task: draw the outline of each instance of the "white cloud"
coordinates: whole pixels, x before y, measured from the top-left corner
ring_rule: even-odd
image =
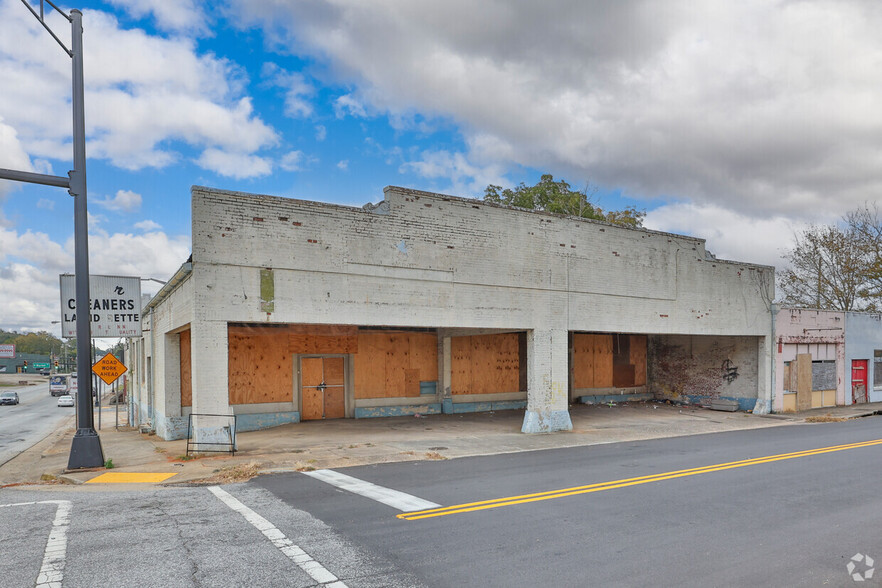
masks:
[[[90,272],[95,273],[109,273],[116,272],[120,275],[150,277],[166,280],[185,262],[190,254],[190,237],[181,235],[171,236],[161,231],[154,231],[143,234],[115,233],[111,234],[104,231],[95,231],[90,233],[89,244],[90,251],[100,251],[101,255],[90,259]],[[72,248],[73,244],[72,239],[67,245]]]
[[[793,234],[806,227],[808,223],[781,216],[771,216],[761,219],[737,213],[717,205],[698,205],[690,203],[672,203],[658,208],[647,213],[644,224],[647,228],[702,238],[706,240],[706,249],[721,259],[776,266],[781,267],[784,263],[781,257],[793,244]],[[824,218],[823,222],[836,222],[836,218]]]
[[[335,101],[334,106],[335,114],[337,118],[344,118],[347,114],[356,117],[363,118],[367,116],[366,110],[362,102],[350,94],[349,94],[338,97]]]
[[[20,171],[34,171],[32,164],[20,141],[14,128],[4,122],[2,117],[0,117],[0,168],[10,169]],[[0,203],[9,192],[21,186],[12,181],[0,180]],[[0,222],[2,222],[2,216],[0,216]]]
[[[152,220],[147,219],[134,224],[134,228],[141,230],[145,232],[150,232],[157,231],[162,228],[160,224]]]
[[[337,168],[344,171],[348,170],[349,162],[348,160],[340,160],[336,165]]]
[[[298,150],[287,153],[283,156],[279,164],[281,168],[287,171],[301,171],[301,164],[303,160],[303,152]]]
[[[316,125],[315,130],[315,139],[320,142],[324,141],[327,136],[327,128],[323,125]]]
[[[214,149],[206,149],[196,162],[201,167],[215,172],[221,175],[238,179],[255,177],[268,175],[272,169],[270,159],[241,153],[232,153]]]
[[[167,166],[186,157],[179,152],[185,148],[224,150],[251,155],[278,142],[277,133],[254,113],[250,98],[242,94],[247,80],[244,70],[226,59],[199,53],[195,42],[184,37],[167,38],[152,36],[139,29],[124,30],[110,14],[91,10],[84,12],[86,116],[89,157],[105,159],[119,167],[130,170]],[[19,142],[30,157],[70,160],[70,68],[68,60],[36,20],[14,0],[0,0],[0,78],[4,81],[0,99],[0,115],[17,133]],[[63,34],[66,22],[50,22]],[[154,12],[161,2],[149,6]]]
[[[459,195],[476,197],[481,195],[488,184],[506,184],[501,172],[501,167],[497,165],[491,165],[484,167],[477,166],[469,162],[467,157],[462,153],[454,153],[444,150],[422,152],[419,159],[407,162],[400,166],[399,171],[404,172],[411,171],[425,178],[432,179],[448,179],[451,184],[451,191]]]
[[[55,241],[47,234],[28,231],[21,234],[15,231],[0,228],[0,297],[4,302],[0,318],[0,328],[7,330],[29,331],[42,330],[57,332],[50,322],[59,318],[58,276],[62,273],[72,273],[74,268],[74,242],[71,236],[63,244]],[[98,228],[89,226],[90,273],[141,276],[167,280],[187,258],[190,252],[190,239],[186,236],[172,236],[156,231],[141,235],[120,233],[110,234]]]
[[[347,0],[321,4],[232,0],[245,23],[262,25],[280,46],[327,61],[340,81],[355,88],[334,104],[338,117],[383,112],[392,120],[414,113],[453,121],[475,152],[466,157],[481,164],[522,165],[555,173],[577,183],[588,178],[601,185],[623,188],[629,197],[670,197],[718,205],[755,216],[835,214],[882,196],[882,58],[882,5],[860,0],[803,0],[799,2],[676,0],[664,2],[614,2],[563,0],[541,3],[383,0],[369,3]]]
[[[297,72],[287,72],[272,62],[263,64],[262,73],[263,77],[267,79],[270,84],[285,90],[284,109],[285,115],[292,118],[306,117],[312,114],[314,106],[306,99],[315,93],[313,86],[307,82],[305,76]]]
[[[55,205],[55,201],[50,199],[41,198],[37,202],[36,207],[40,209],[49,210],[54,210]]]
[[[97,199],[93,200],[96,204],[109,210],[120,211],[129,213],[134,212],[140,209],[142,203],[142,199],[141,195],[129,190],[118,190],[114,197],[109,197],[103,200]]]
[[[108,0],[110,4],[120,7],[135,18],[143,18],[152,15],[158,28],[167,31],[205,35],[210,33],[206,16],[199,5],[195,0],[176,0],[172,2],[168,0]]]

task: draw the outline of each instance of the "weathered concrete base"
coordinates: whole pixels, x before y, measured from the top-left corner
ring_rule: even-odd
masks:
[[[761,415],[770,414],[771,411],[769,406],[764,400],[758,399],[755,404],[752,410],[753,414]]]
[[[192,435],[191,450],[195,452],[204,451],[223,451],[230,447],[231,443],[235,443],[235,436],[231,430],[231,426],[195,426]]]
[[[170,417],[166,417],[156,412],[154,420],[153,428],[158,436],[165,440],[173,440],[186,439],[188,430],[188,417],[184,416]]]
[[[394,417],[395,416],[411,416],[417,414],[441,414],[442,403],[433,403],[431,404],[409,405],[374,407],[356,407],[354,418]]]
[[[655,397],[650,393],[638,393],[634,394],[619,394],[597,395],[588,395],[579,397],[579,402],[586,404],[602,404],[635,401],[651,400]]]
[[[485,412],[504,410],[524,409],[527,403],[525,399],[520,401],[506,401],[482,402],[452,403],[452,414],[462,413]]]
[[[255,431],[274,427],[292,423],[297,423],[301,422],[301,415],[299,411],[285,411],[287,412],[271,413],[237,414],[236,425],[237,432]]]
[[[745,411],[753,411],[758,402],[757,398],[718,397],[721,400],[735,401],[738,405],[738,410]],[[713,398],[711,397],[695,395],[687,395],[689,402],[693,404],[701,404],[713,400]]]
[[[522,429],[522,433],[548,433],[558,431],[568,431],[573,429],[571,418],[568,410],[541,411],[527,410],[524,419]]]

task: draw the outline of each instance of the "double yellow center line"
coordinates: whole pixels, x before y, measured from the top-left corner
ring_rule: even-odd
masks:
[[[657,474],[543,492],[469,503],[399,514],[397,518],[405,520],[415,520],[483,510],[584,494],[696,475],[756,465],[773,462],[878,445],[882,444],[882,439],[869,441],[755,458]]]

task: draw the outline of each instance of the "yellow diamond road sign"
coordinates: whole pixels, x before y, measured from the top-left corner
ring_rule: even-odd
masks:
[[[92,367],[92,371],[102,380],[107,384],[111,384],[127,371],[127,367],[114,356],[110,353],[108,353]]]

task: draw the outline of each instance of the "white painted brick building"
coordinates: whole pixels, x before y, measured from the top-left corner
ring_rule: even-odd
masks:
[[[196,187],[192,188],[192,257],[144,310],[145,337],[132,341],[135,419],[150,423],[164,439],[185,436],[187,414],[236,414],[240,431],[311,418],[359,417],[526,407],[523,431],[542,432],[570,429],[569,403],[651,395],[685,399],[730,398],[758,412],[768,411],[771,399],[772,330],[770,304],[775,292],[772,267],[713,259],[701,239],[495,205],[478,201],[394,187],[386,188],[383,202],[361,208]]]

